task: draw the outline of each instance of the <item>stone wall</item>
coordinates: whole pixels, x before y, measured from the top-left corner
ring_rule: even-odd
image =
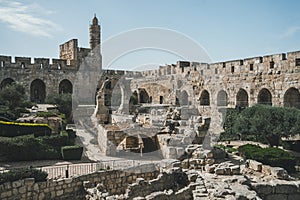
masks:
[[[67,199],[84,199],[86,194],[84,190],[84,183],[88,182],[96,186],[99,183],[104,185],[106,191],[110,194],[121,194],[125,193],[128,184],[134,183],[138,178],[143,178],[149,180],[156,178],[160,172],[153,166],[146,167],[147,171],[143,171],[140,169],[136,171],[134,168],[129,171],[119,171],[115,170],[109,171],[99,171],[94,173],[76,177],[65,179],[53,180],[49,180],[46,182],[41,182],[35,183],[34,179],[30,178],[13,182],[3,183],[5,184],[0,185],[0,200],[11,200],[20,199],[25,200],[34,199],[38,200],[49,199],[54,199],[58,200]],[[151,168],[153,170],[150,170],[147,168]]]
[[[300,199],[300,181],[270,181],[272,182],[264,183],[253,183],[251,184],[252,188],[256,191],[261,198],[265,200],[296,200]]]

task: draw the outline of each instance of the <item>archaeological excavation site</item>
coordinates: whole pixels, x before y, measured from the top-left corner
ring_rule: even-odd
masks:
[[[25,89],[23,94],[28,96],[30,101],[38,105],[45,103],[48,97],[61,94],[72,94],[72,113],[73,121],[64,128],[77,134],[74,142],[83,146],[82,163],[82,169],[73,171],[72,164],[76,165],[81,163],[69,163],[60,169],[63,173],[58,176],[42,167],[40,169],[48,172],[48,179],[40,181],[29,177],[0,184],[0,200],[27,199],[52,199],[59,200],[76,199],[99,200],[185,200],[197,199],[226,200],[295,200],[300,199],[299,160],[299,133],[291,140],[288,136],[277,138],[292,146],[287,150],[281,150],[285,152],[294,152],[296,158],[287,157],[284,164],[265,163],[258,159],[260,155],[248,156],[247,150],[253,148],[272,148],[280,145],[270,145],[248,140],[247,132],[235,135],[235,139],[222,139],[222,134],[227,133],[233,135],[233,113],[240,116],[249,108],[258,106],[271,107],[279,107],[297,113],[300,108],[300,51],[276,54],[215,63],[205,63],[190,61],[180,61],[154,69],[139,71],[113,70],[102,66],[101,43],[101,29],[96,15],[90,23],[90,48],[78,47],[78,39],[72,39],[59,46],[59,59],[15,57],[13,62],[11,56],[0,56],[0,90],[13,83],[22,83]],[[53,121],[49,126],[58,133],[62,127]],[[24,116],[23,120],[32,122],[34,118]],[[296,124],[300,122],[299,118],[290,123]],[[284,168],[291,163],[292,167]],[[256,134],[253,139],[260,138]]]

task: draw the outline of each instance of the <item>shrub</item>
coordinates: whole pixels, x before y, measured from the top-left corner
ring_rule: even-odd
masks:
[[[64,160],[80,160],[83,152],[83,147],[76,145],[72,146],[65,146],[61,148],[61,153]]]
[[[270,147],[266,148],[262,148],[256,145],[247,144],[247,145],[240,146],[238,150],[246,159],[251,159],[256,160],[264,164],[269,165],[275,167],[282,167],[286,169],[287,171],[291,172],[295,171],[296,159],[287,152],[281,149]]]
[[[68,136],[64,136],[56,135],[54,136],[34,137],[31,135],[27,136],[21,136],[12,138],[4,137],[0,137],[0,156],[5,160],[14,161],[31,160],[54,159],[62,159],[61,152],[61,147],[72,144],[68,138]]]
[[[33,134],[40,135],[50,135],[51,133],[51,128],[46,124],[40,124],[28,123],[24,123],[10,122],[0,121],[0,136],[11,137],[26,135]]]
[[[22,168],[18,169],[14,169],[7,172],[0,173],[0,184],[2,184],[6,182],[11,182],[24,179],[27,178],[34,178],[36,182],[39,182],[46,181],[48,174],[45,172],[37,169],[31,168]]]

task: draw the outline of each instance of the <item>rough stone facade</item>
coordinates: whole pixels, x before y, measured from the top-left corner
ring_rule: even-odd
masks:
[[[125,193],[128,184],[134,183],[138,178],[143,178],[147,180],[153,179],[157,177],[159,173],[156,169],[152,167],[150,171],[118,171],[114,170],[110,171],[99,171],[94,173],[71,178],[56,180],[49,180],[45,182],[41,182],[35,183],[35,180],[31,178],[23,180],[12,182],[8,182],[0,185],[0,198],[3,200],[11,200],[20,199],[25,200],[30,199],[43,200],[54,199],[58,200],[75,199],[85,199],[84,185],[87,181],[90,185],[96,185],[99,183],[104,185],[105,190],[111,194],[121,194]]]

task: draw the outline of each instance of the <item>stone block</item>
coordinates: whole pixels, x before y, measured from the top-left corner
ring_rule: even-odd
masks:
[[[63,195],[63,190],[57,190],[56,192],[56,196],[60,196]]]
[[[271,175],[271,169],[272,167],[268,165],[262,165],[262,173],[263,173],[267,175]]]
[[[292,182],[288,182],[286,183],[277,183],[275,189],[275,193],[286,194],[296,193],[298,188],[297,185]]]
[[[236,175],[240,174],[240,167],[236,165],[237,166],[231,166],[230,169],[232,175]]]
[[[24,184],[28,186],[32,186],[35,182],[35,179],[33,178],[28,178],[24,179]]]
[[[21,195],[22,194],[26,193],[27,189],[27,187],[25,186],[23,186],[19,188],[18,191]]]
[[[225,173],[225,169],[223,168],[216,168],[215,170],[215,174],[220,175],[224,175]]]
[[[280,167],[271,167],[271,175],[272,175],[277,178],[280,179],[288,179],[289,176],[288,175],[287,171],[284,169]]]
[[[20,180],[12,182],[12,187],[15,188],[21,187],[24,182],[23,180]]]
[[[248,160],[249,166],[249,168],[255,171],[260,172],[262,171],[262,163],[258,162],[254,160]]]
[[[289,194],[287,199],[290,200],[299,200],[300,198],[300,194]]]
[[[265,200],[287,200],[288,199],[288,195],[284,194],[270,194],[269,196],[268,194],[265,198]]]
[[[251,185],[255,191],[259,194],[268,195],[274,193],[274,187],[269,183],[255,183],[251,184]]]

